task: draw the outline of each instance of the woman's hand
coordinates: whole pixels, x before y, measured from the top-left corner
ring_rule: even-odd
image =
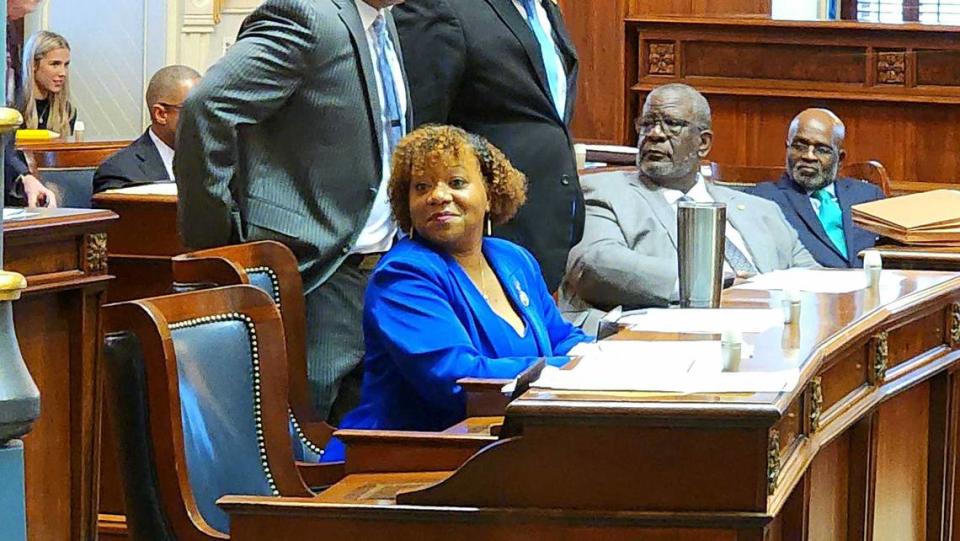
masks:
[[[27,208],[33,208],[38,207],[57,208],[57,202],[55,194],[49,189],[43,185],[38,178],[28,173],[21,178],[27,200]]]

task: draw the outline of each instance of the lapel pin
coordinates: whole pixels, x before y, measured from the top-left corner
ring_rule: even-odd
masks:
[[[737,207],[738,210],[745,210],[745,208],[746,208],[744,204],[738,204]]]
[[[521,287],[520,282],[515,280],[514,284],[517,291],[519,300],[524,307],[529,307],[530,302],[529,298],[525,292]]]

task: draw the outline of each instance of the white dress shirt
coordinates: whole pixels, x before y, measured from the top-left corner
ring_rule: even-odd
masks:
[[[167,174],[167,181],[173,182],[175,178],[173,171],[173,162],[175,153],[174,149],[169,146],[164,142],[153,132],[151,127],[148,131],[150,137],[158,151]]]
[[[387,186],[391,172],[389,151],[387,147],[387,128],[389,121],[384,113],[385,105],[377,53],[377,38],[373,30],[373,24],[383,10],[377,10],[362,0],[354,0],[363,24],[376,83],[378,98],[381,105],[380,115],[382,130],[381,136],[384,143],[381,149],[382,154],[382,166],[380,185],[368,218],[350,253],[371,253],[389,250],[396,232],[396,224],[392,217],[387,192]],[[401,123],[406,124],[407,97],[403,83],[403,75],[399,60],[391,40],[388,39],[387,59],[392,72],[398,104],[401,114]]]
[[[556,67],[559,73],[563,75],[563,80],[568,82],[568,76],[562,58],[562,54],[557,43],[553,28],[548,15],[540,0],[535,0],[534,2],[537,13],[537,18],[545,34],[553,39],[556,52]],[[559,96],[556,96],[556,102],[566,105],[567,91],[567,85],[565,84],[557,88]],[[513,0],[513,3],[521,14],[525,21],[527,20],[527,13],[520,0]]]
[[[715,202],[712,196],[707,190],[704,178],[698,173],[697,181],[691,189],[685,194],[679,190],[670,189],[661,187],[660,190],[668,204],[672,207],[676,214],[679,199],[685,195],[698,203],[711,203]],[[752,264],[756,265],[748,247],[743,239],[742,235],[734,228],[731,222],[726,220],[725,237],[733,243],[744,255]],[[728,263],[724,259],[724,274],[734,274],[733,270]]]

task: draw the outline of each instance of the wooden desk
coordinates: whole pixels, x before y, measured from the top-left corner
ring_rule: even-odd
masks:
[[[881,254],[884,268],[911,270],[938,270],[960,272],[960,247],[929,247],[907,246],[889,244],[875,247]]]
[[[107,141],[73,142],[61,140],[52,140],[48,141],[34,141],[17,143],[17,148],[23,151],[30,161],[33,169],[57,168],[98,167],[106,158],[129,145],[132,141]]]
[[[507,407],[506,419],[522,428],[522,435],[486,446],[455,471],[366,472],[350,476],[314,499],[227,497],[221,503],[230,512],[232,540],[299,540],[318,530],[329,540],[538,539],[750,540],[939,539],[960,521],[952,521],[959,486],[954,474],[958,443],[960,343],[960,276],[952,273],[902,272],[899,287],[834,295],[804,295],[800,324],[751,337],[756,355],[744,364],[745,370],[773,370],[799,365],[801,378],[790,392],[723,394],[601,393],[532,390]],[[769,306],[769,293],[737,290],[724,293],[725,306]]]
[[[15,328],[23,357],[40,390],[41,414],[30,433],[23,438],[25,447],[28,538],[33,541],[94,539],[98,481],[97,465],[99,438],[101,384],[99,379],[100,323],[99,308],[103,301],[108,282],[106,250],[108,224],[116,220],[116,215],[105,210],[45,209],[31,212],[28,218],[4,221],[4,268],[26,275],[28,286],[21,299],[13,303]]]
[[[119,217],[110,230],[111,241],[108,250],[108,258],[111,270],[116,277],[108,293],[109,303],[168,294],[172,283],[171,257],[189,251],[181,243],[177,228],[177,200],[175,195],[132,195],[108,192],[95,194],[92,201],[95,207],[113,210]]]

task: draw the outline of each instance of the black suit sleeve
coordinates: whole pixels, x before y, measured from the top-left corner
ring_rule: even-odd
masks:
[[[416,126],[431,123],[448,123],[448,116],[456,100],[466,64],[466,45],[462,28],[456,13],[446,0],[408,0],[403,4],[396,6],[392,10],[400,39],[413,104],[414,122]]]
[[[22,184],[19,180],[21,176],[28,174],[30,171],[22,152],[16,149],[14,143],[14,138],[11,136],[6,138],[5,142],[4,157],[4,203],[7,205],[18,206],[22,206],[26,203],[22,188]]]

